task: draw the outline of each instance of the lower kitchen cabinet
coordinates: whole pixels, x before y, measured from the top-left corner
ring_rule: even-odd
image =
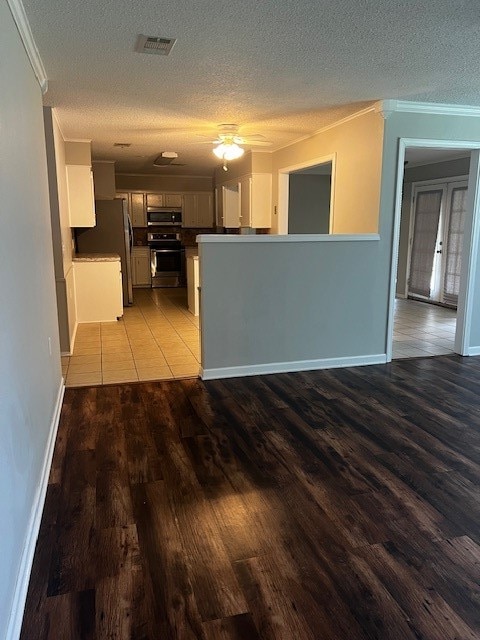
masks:
[[[132,252],[132,283],[134,287],[150,287],[151,285],[150,250],[148,247],[133,247]]]
[[[104,261],[100,256],[94,259],[75,258],[73,263],[77,320],[79,323],[98,322],[108,322],[115,321],[123,315],[123,295],[121,266],[120,259]]]

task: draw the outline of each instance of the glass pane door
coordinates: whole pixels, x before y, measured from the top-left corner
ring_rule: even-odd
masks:
[[[411,250],[409,283],[409,295],[430,299],[435,284],[433,279],[441,214],[444,197],[445,188],[441,185],[439,188],[435,187],[417,189],[415,195],[414,222],[413,240]]]

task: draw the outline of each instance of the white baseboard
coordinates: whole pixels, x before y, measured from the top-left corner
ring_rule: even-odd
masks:
[[[480,347],[468,347],[466,355],[469,356],[475,356],[480,355]]]
[[[386,354],[375,354],[373,355],[357,356],[298,361],[249,365],[244,366],[230,367],[207,369],[201,368],[200,377],[204,380],[271,374],[335,368],[361,366],[376,364],[384,364],[387,360]]]
[[[57,398],[51,422],[50,429],[41,472],[32,507],[20,564],[6,636],[6,640],[18,640],[20,635],[26,598],[36,545],[44,506],[53,454],[59,422],[65,387],[63,377],[58,392]]]

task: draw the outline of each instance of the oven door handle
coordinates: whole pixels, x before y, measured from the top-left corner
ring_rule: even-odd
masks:
[[[179,253],[183,251],[182,249],[153,249],[152,247],[151,251],[157,253]]]

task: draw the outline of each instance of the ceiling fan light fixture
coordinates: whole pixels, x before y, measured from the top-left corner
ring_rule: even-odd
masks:
[[[223,142],[213,149],[213,153],[220,159],[229,161],[237,159],[244,155],[244,149],[235,143]]]

